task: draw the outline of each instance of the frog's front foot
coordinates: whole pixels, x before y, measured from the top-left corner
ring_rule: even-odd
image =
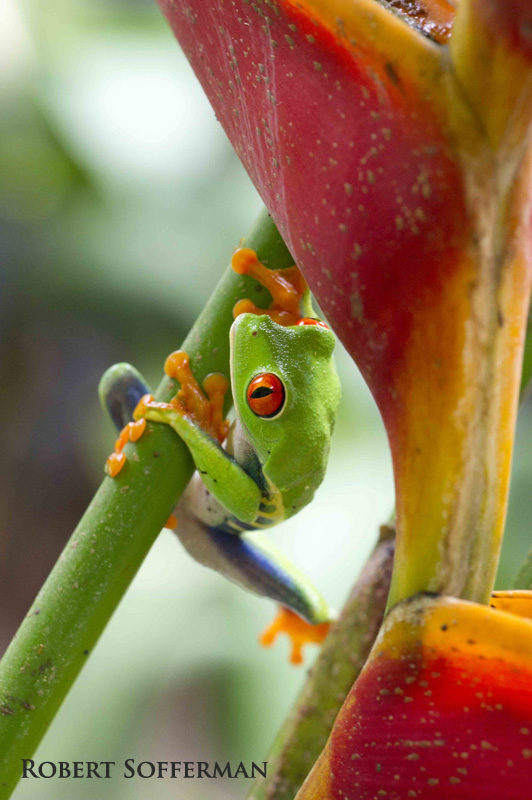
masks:
[[[278,614],[273,621],[262,634],[259,640],[262,646],[268,647],[272,645],[279,634],[286,633],[291,642],[291,650],[290,661],[294,664],[301,664],[303,660],[302,649],[305,644],[312,643],[319,644],[323,642],[329,631],[331,622],[327,622],[314,625],[307,622],[294,612],[284,606],[280,606]]]
[[[146,418],[152,421],[169,424],[180,434],[180,419],[185,418],[221,443],[225,440],[228,430],[228,423],[223,416],[223,409],[225,394],[228,388],[228,381],[221,373],[212,373],[207,376],[200,387],[191,370],[188,355],[182,351],[174,351],[165,361],[165,374],[179,382],[180,388],[174,398],[168,403],[157,402],[149,395],[142,398],[134,412],[134,419]]]
[[[308,296],[308,287],[299,269],[295,266],[280,270],[270,270],[260,262],[254,250],[247,248],[240,248],[234,252],[231,263],[233,270],[239,275],[249,275],[268,290],[272,297],[272,303],[268,309],[259,308],[249,299],[243,299],[236,304],[233,310],[234,317],[244,313],[251,313],[257,315],[266,315],[282,326],[296,325],[302,316],[302,306],[304,302],[304,298]]]
[[[125,363],[118,363],[107,370],[100,381],[99,390],[100,400],[115,426],[120,432],[115,444],[114,450],[107,460],[106,465],[106,472],[111,477],[116,477],[124,466],[126,462],[126,456],[123,450],[127,442],[137,442],[145,431],[146,421],[142,420],[135,422],[130,421],[134,410],[140,398],[149,391],[148,385],[140,374],[132,365]]]
[[[115,443],[115,447],[113,453],[107,458],[106,465],[107,474],[111,477],[116,477],[122,469],[126,461],[126,457],[123,449],[128,442],[137,442],[144,433],[146,425],[146,420],[140,418],[136,421],[127,423],[121,430],[118,438]]]

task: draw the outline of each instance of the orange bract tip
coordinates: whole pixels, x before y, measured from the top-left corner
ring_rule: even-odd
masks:
[[[189,363],[189,359],[188,354],[183,351],[175,351],[166,358],[164,368],[165,374],[172,378],[177,378],[177,372],[184,367],[188,367]]]
[[[507,612],[525,618],[532,619],[532,591],[526,590],[509,590],[507,591],[499,591],[493,592],[490,601],[490,606],[495,609]]]
[[[164,527],[173,530],[177,527],[178,523],[178,521],[175,515],[171,514],[166,522]]]
[[[147,404],[154,402],[154,399],[152,395],[148,393],[143,396],[139,401],[133,413],[133,417],[136,421],[145,416]]]
[[[135,422],[129,423],[129,438],[131,442],[135,442],[139,440],[143,434],[145,430],[146,426],[146,419],[142,417]]]
[[[108,475],[113,478],[119,474],[123,467],[126,461],[126,455],[122,452],[114,452],[107,458],[106,465],[106,470]]]
[[[232,257],[231,264],[233,270],[238,274],[244,275],[248,273],[250,266],[257,263],[258,261],[257,255],[254,250],[247,248],[241,248],[236,250]]]
[[[273,621],[262,634],[259,639],[260,644],[265,647],[272,646],[279,633],[286,633],[290,639],[292,647],[290,661],[294,664],[301,664],[303,660],[302,653],[302,647],[308,643],[320,644],[328,634],[330,626],[328,622],[316,625],[312,625],[304,620],[288,608],[281,606],[277,615]]]

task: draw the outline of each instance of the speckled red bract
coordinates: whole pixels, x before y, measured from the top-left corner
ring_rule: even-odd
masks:
[[[506,662],[458,653],[436,658],[420,649],[396,660],[383,655],[369,666],[354,687],[339,716],[330,743],[331,797],[355,800],[410,800],[415,797],[421,800],[502,800],[530,800],[532,793],[532,690],[530,674]]]
[[[371,52],[353,46],[287,1],[272,2],[235,0],[162,0],[161,4],[217,114],[329,319],[364,373],[384,415],[393,393],[392,376],[420,307],[428,308],[453,270],[467,232],[459,171],[450,155],[432,108],[423,105],[417,91],[403,79],[400,63],[384,63]]]

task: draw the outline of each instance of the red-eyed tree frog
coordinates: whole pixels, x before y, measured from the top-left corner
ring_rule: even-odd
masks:
[[[153,400],[143,379],[129,364],[118,365],[106,373],[99,389],[103,403],[119,428],[133,416],[138,421],[127,424],[107,465],[111,475],[116,473],[123,463],[121,449],[126,440],[137,440],[144,430],[145,420],[170,425],[189,448],[197,470],[173,512],[178,521],[176,534],[187,551],[198,561],[252,591],[272,599],[318,628],[330,620],[327,605],[313,585],[260,532],[292,516],[310,502],[324,477],[341,389],[333,361],[335,336],[315,315],[300,274],[293,272],[287,286],[287,270],[276,274],[263,268],[252,251],[237,251],[232,264],[239,272],[248,271],[269,289],[275,301],[266,312],[243,300],[235,310],[236,318],[230,330],[230,377],[236,418],[229,428],[222,418],[223,397],[227,383],[222,375],[209,375],[201,390],[191,373],[186,353],[176,352],[166,360],[166,373],[179,381],[181,389],[171,403],[158,403]],[[293,660],[301,660],[295,634]],[[270,636],[283,626],[277,623]]]

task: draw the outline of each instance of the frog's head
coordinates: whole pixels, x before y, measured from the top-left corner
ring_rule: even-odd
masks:
[[[316,486],[325,472],[331,436],[340,395],[340,388],[332,357],[336,337],[328,328],[315,325],[280,326],[265,315],[258,316],[247,313],[237,317],[231,329],[231,372],[234,401],[237,412],[267,476],[280,491],[286,491],[307,480]]]

